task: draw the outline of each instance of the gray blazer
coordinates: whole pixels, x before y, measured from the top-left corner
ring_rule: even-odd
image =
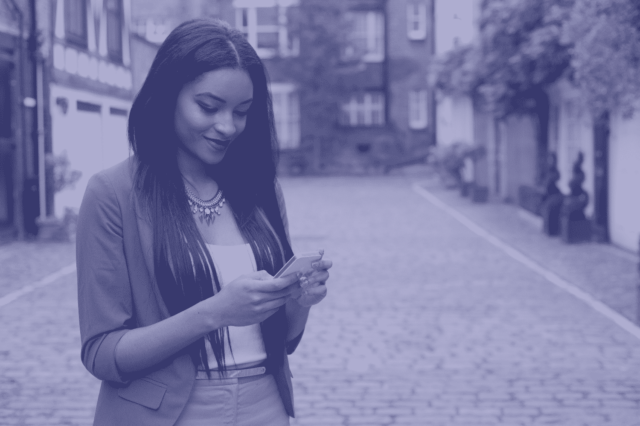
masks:
[[[92,177],[88,184],[80,210],[77,231],[78,300],[83,363],[90,373],[102,381],[93,425],[137,425],[169,426],[174,424],[184,407],[195,381],[196,369],[189,355],[180,353],[151,369],[133,374],[123,374],[115,364],[115,348],[120,338],[132,328],[151,325],[170,316],[153,278],[152,228],[150,223],[142,217],[138,203],[132,192],[135,160],[129,159]],[[294,416],[292,385],[287,355],[293,352],[300,340],[301,334],[284,348],[284,365],[273,374],[285,407],[290,416]]]

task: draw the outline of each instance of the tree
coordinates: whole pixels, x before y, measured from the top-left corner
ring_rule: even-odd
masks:
[[[290,19],[290,32],[300,43],[300,55],[290,63],[289,74],[296,82],[300,88],[300,107],[303,112],[302,119],[303,139],[310,145],[314,152],[314,168],[319,169],[323,153],[330,141],[336,137],[336,128],[341,104],[348,92],[341,75],[347,65],[343,60],[343,53],[349,43],[351,28],[347,13],[346,1],[338,0],[301,0],[296,12]]]
[[[513,114],[531,114],[536,118],[538,146],[538,179],[541,179],[546,161],[548,141],[549,101],[546,89],[566,72],[570,65],[570,55],[567,46],[562,40],[562,26],[573,4],[573,0],[482,0],[479,41],[474,45],[460,47],[440,60],[436,77],[436,87],[447,93],[464,93],[470,95],[478,104],[482,104],[500,119]]]
[[[634,0],[577,0],[570,17],[563,29],[563,38],[566,44],[570,45],[571,65],[573,69],[572,80],[581,92],[594,117],[614,111],[619,111],[626,115],[631,114],[637,105],[637,101],[640,96],[640,3]]]
[[[563,29],[563,39],[570,47],[572,72],[571,80],[578,88],[593,117],[594,155],[595,162],[594,217],[597,238],[602,241],[608,241],[608,148],[611,112],[619,112],[628,116],[637,108],[640,97],[640,3],[635,0],[576,0],[572,13]]]

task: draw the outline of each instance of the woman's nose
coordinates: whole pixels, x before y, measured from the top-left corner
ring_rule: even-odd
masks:
[[[222,136],[226,138],[230,137],[234,134],[236,129],[233,120],[232,114],[223,113],[218,115],[216,122],[214,124],[214,129]]]

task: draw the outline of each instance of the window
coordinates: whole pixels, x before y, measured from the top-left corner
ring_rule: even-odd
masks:
[[[345,59],[360,58],[366,62],[380,62],[384,60],[385,56],[384,29],[384,18],[382,12],[370,11],[352,12],[349,14],[353,26],[353,30],[350,43],[345,52]]]
[[[428,122],[428,118],[427,113],[428,109],[427,98],[427,90],[414,90],[409,92],[409,127],[412,129],[426,129]]]
[[[108,57],[113,61],[121,64],[123,60],[122,49],[123,12],[122,4],[122,0],[105,0],[107,35],[107,49]]]
[[[101,111],[101,105],[96,104],[88,102],[80,101],[78,100],[76,103],[77,110],[80,111],[92,112],[96,112],[100,113]]]
[[[67,41],[75,45],[86,49],[88,44],[87,17],[87,5],[85,0],[64,0],[65,2],[64,7],[65,37]]]
[[[298,93],[295,89],[295,85],[288,83],[272,83],[270,87],[272,97],[274,117],[278,139],[280,149],[295,149],[299,147],[300,143],[300,117]]]
[[[407,35],[410,40],[422,40],[426,39],[427,33],[427,13],[426,4],[422,3],[409,3],[407,6]]]
[[[295,3],[290,0],[267,0],[261,1],[237,0],[233,3],[236,7],[236,28],[243,32],[260,57],[265,58],[271,58],[277,56],[294,56],[298,54],[298,42],[290,39],[287,29],[287,8]]]
[[[357,94],[351,97],[349,101],[342,106],[342,112],[340,121],[342,125],[354,127],[361,126],[381,126],[385,124],[385,103],[384,94],[377,92],[366,92]]]

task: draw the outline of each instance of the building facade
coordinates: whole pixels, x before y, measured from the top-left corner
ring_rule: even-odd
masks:
[[[590,198],[584,213],[591,222],[595,240],[611,242],[630,251],[637,251],[640,243],[640,198],[637,185],[640,180],[640,168],[636,167],[640,152],[640,118],[637,112],[631,117],[624,117],[618,112],[611,113],[609,140],[605,146],[597,146],[594,137],[594,125],[592,116],[578,90],[567,79],[561,79],[546,90],[549,100],[548,146],[542,146],[536,119],[533,115],[514,115],[500,119],[485,111],[469,97],[461,96],[455,97],[437,96],[437,143],[446,146],[458,142],[484,147],[487,154],[476,162],[473,179],[477,185],[486,186],[494,199],[530,206],[522,197],[523,188],[529,193],[541,194],[540,154],[548,151],[556,154],[560,179],[557,185],[563,194],[568,195],[573,166],[581,152],[584,159],[582,164],[585,180],[582,186]],[[435,5],[437,54],[442,56],[459,45],[478,43],[480,2],[475,0],[437,0]]]
[[[36,126],[36,93],[34,85],[35,67],[33,43],[32,18],[30,3],[26,0],[3,1],[0,4],[0,241],[15,236],[23,237],[27,232],[35,234],[35,219],[38,214],[37,199],[37,183],[38,173],[37,140],[31,130]]]
[[[129,0],[1,0],[0,6],[0,229],[7,238],[36,236],[40,228],[51,219],[64,217],[66,209],[77,212],[87,182],[91,175],[129,156],[126,133],[126,120],[133,96],[129,26],[131,5]]]
[[[49,107],[51,122],[51,151],[54,156],[67,157],[69,170],[81,172],[79,180],[71,187],[55,192],[52,213],[57,217],[64,216],[66,208],[75,209],[79,207],[88,179],[97,172],[129,157],[129,150],[126,132],[127,118],[133,97],[133,81],[131,60],[130,25],[131,0],[57,0],[52,11],[53,30],[51,34],[50,49],[47,53],[46,64],[50,70],[49,91]]]
[[[184,20],[204,16],[218,17],[243,32],[264,62],[269,74],[274,112],[280,148],[280,165],[282,173],[364,173],[377,171],[392,157],[433,143],[433,107],[426,76],[433,49],[433,0],[349,0],[346,16],[352,26],[344,47],[345,63],[350,62],[351,56],[357,56],[358,66],[345,66],[340,68],[340,84],[347,89],[320,129],[317,121],[311,120],[315,106],[309,100],[309,88],[294,78],[291,70],[311,46],[302,46],[291,25],[291,17],[305,7],[305,0],[242,0],[192,1],[187,4],[168,0],[154,2],[153,10],[149,12],[147,0],[134,3],[133,25],[139,35],[152,42],[161,43],[171,29]],[[325,136],[318,137],[321,129]]]

